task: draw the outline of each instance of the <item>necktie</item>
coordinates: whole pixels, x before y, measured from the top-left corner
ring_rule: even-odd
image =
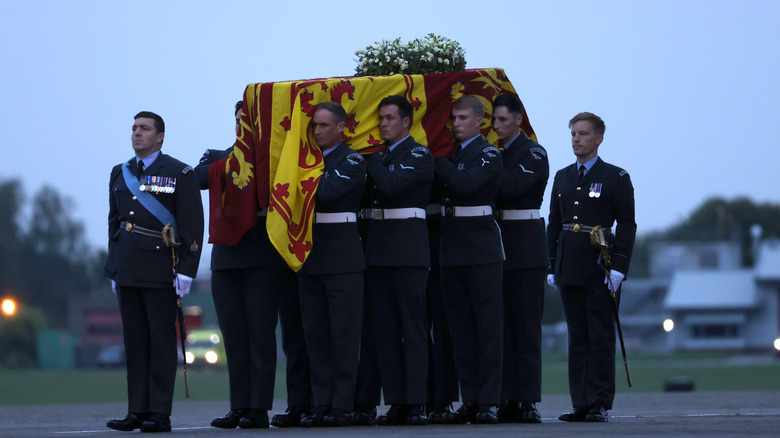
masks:
[[[456,148],[456,152],[455,155],[459,154],[463,149],[463,146],[460,144],[458,144]]]
[[[141,176],[143,174],[144,168],[144,162],[141,160],[139,160],[138,163],[138,173],[139,181]]]
[[[585,167],[586,166],[582,165],[579,168],[579,175],[578,182],[581,184],[584,177],[585,171]]]

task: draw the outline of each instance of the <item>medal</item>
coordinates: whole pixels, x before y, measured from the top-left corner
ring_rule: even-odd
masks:
[[[589,190],[589,194],[588,196],[592,198],[599,198],[601,195],[602,184],[600,183],[592,183]]]

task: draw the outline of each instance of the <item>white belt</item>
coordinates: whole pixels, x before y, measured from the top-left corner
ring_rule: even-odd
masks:
[[[395,219],[424,218],[426,217],[426,213],[425,209],[419,208],[404,208],[382,209],[377,209],[367,208],[362,210],[362,214],[363,218],[380,220],[385,219]]]
[[[257,216],[259,217],[263,217],[267,216],[268,212],[268,208],[267,206],[265,207],[260,207],[257,212]]]
[[[540,210],[528,209],[517,209],[513,210],[509,209],[499,210],[500,215],[499,217],[503,220],[524,220],[541,219]]]
[[[326,213],[317,212],[315,215],[315,223],[339,223],[356,222],[357,213],[351,212],[344,212]]]
[[[492,207],[488,205],[484,205],[480,206],[447,206],[449,207],[441,206],[441,214],[447,216],[464,217],[483,216],[492,215]]]

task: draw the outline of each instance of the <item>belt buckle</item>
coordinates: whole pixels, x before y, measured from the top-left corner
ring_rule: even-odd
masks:
[[[445,208],[445,215],[448,216],[453,216],[454,214],[454,208],[450,206],[446,207]]]
[[[580,224],[576,223],[574,225],[573,223],[572,229],[574,232],[578,232],[582,229],[581,228]]]
[[[134,226],[132,223],[126,222],[124,227],[125,231],[130,232],[133,230]]]
[[[384,210],[382,209],[372,209],[372,215],[373,219],[383,220],[384,218]]]

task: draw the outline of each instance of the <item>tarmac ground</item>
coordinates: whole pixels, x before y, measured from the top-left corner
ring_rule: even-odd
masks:
[[[482,436],[499,437],[556,437],[653,436],[704,436],[711,437],[780,436],[780,391],[749,391],[743,392],[677,392],[655,393],[618,393],[608,423],[565,423],[556,419],[558,415],[571,409],[569,395],[548,395],[537,406],[543,418],[543,424],[455,425],[325,428],[304,429],[300,428],[279,429],[229,430],[216,429],[209,426],[211,419],[225,414],[229,409],[227,401],[197,402],[184,401],[174,403],[172,419],[173,435],[205,437],[256,436],[297,437],[413,437],[417,436],[454,438]],[[118,437],[140,433],[112,431],[104,426],[108,419],[124,417],[127,409],[124,403],[103,404],[0,407],[0,437]],[[276,400],[273,413],[283,412],[286,407],[284,401]],[[380,414],[388,408],[384,406],[379,408]]]

